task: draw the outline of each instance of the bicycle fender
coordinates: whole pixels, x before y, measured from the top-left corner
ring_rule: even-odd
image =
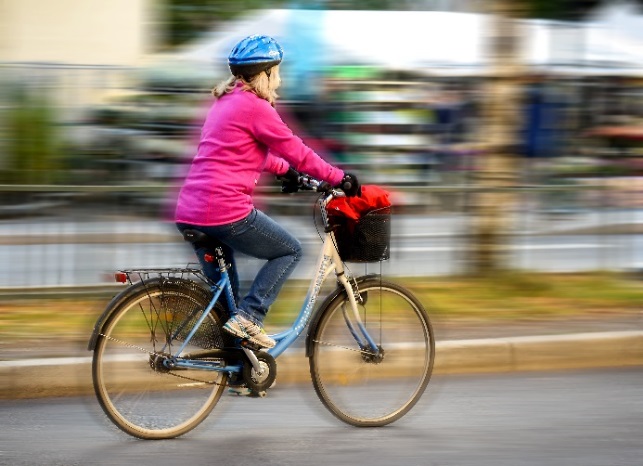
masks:
[[[141,282],[133,285],[120,292],[113,297],[95,323],[88,345],[88,351],[94,351],[98,336],[104,324],[120,305],[123,302],[128,299],[133,294],[139,292],[140,288],[144,286]]]
[[[306,357],[309,357],[311,353],[312,340],[311,335],[315,333],[319,321],[323,312],[331,302],[343,293],[345,294],[346,290],[342,286],[337,286],[335,290],[328,294],[324,300],[319,306],[315,312],[308,327],[308,332],[306,337],[305,352]],[[368,280],[379,278],[380,274],[369,274],[356,278],[355,280],[358,285]]]

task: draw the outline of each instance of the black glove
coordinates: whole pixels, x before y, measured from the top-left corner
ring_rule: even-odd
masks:
[[[355,175],[350,173],[345,173],[344,177],[340,183],[337,187],[343,190],[347,197],[361,196],[361,187]]]
[[[282,193],[294,193],[298,192],[299,188],[299,180],[300,174],[296,170],[291,167],[289,167],[288,171],[284,174],[279,176],[277,180],[281,180],[282,184],[282,188],[281,189]]]

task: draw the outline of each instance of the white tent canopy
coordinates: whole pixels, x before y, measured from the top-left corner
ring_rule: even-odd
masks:
[[[568,22],[535,20],[523,22],[524,28],[524,60],[528,66],[543,70],[568,72],[578,74],[614,74],[643,76],[643,17],[634,6],[625,2],[614,2],[598,10],[585,22],[572,23]]]
[[[227,74],[226,57],[237,40],[252,34],[265,34],[275,37],[284,47],[286,59],[282,68],[285,74],[306,75],[328,65],[362,65],[440,75],[464,74],[481,75],[489,71],[488,37],[489,17],[478,14],[426,11],[358,11],[278,9],[257,11],[178,50],[169,58],[173,66],[218,79]],[[523,34],[523,64],[534,69],[581,74],[615,73],[643,76],[643,16],[635,14],[627,5],[601,12],[585,24],[535,20],[521,22]]]
[[[485,66],[486,56],[483,49],[486,18],[482,15],[445,12],[303,10],[260,10],[220,31],[215,32],[177,52],[176,57],[187,62],[213,67],[215,63],[224,65],[228,54],[237,41],[250,34],[266,34],[274,37],[284,46],[286,59],[294,64],[301,60],[311,62],[313,57],[316,66],[343,64],[364,65],[395,69],[412,69],[418,71],[431,68],[459,68],[478,69]]]

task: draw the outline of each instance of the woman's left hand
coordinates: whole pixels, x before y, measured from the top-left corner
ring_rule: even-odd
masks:
[[[281,189],[282,193],[295,193],[299,191],[299,182],[300,174],[296,170],[291,167],[289,167],[288,171],[284,174],[277,177],[282,183],[282,187]]]

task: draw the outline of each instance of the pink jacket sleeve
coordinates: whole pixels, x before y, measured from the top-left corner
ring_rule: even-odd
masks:
[[[273,155],[273,157],[280,158],[299,171],[311,175],[316,178],[336,185],[340,183],[344,175],[343,171],[326,162],[303,142],[300,138],[294,135],[290,129],[282,120],[275,109],[266,100],[259,100],[252,122],[252,130],[256,138],[279,156]],[[277,163],[269,155],[265,170],[275,167]],[[276,174],[283,174],[288,170],[288,166],[281,172]]]
[[[268,157],[266,163],[264,167],[264,171],[267,171],[275,175],[282,175],[286,173],[289,169],[289,165],[287,161],[282,158],[277,156],[270,151],[269,150]]]

